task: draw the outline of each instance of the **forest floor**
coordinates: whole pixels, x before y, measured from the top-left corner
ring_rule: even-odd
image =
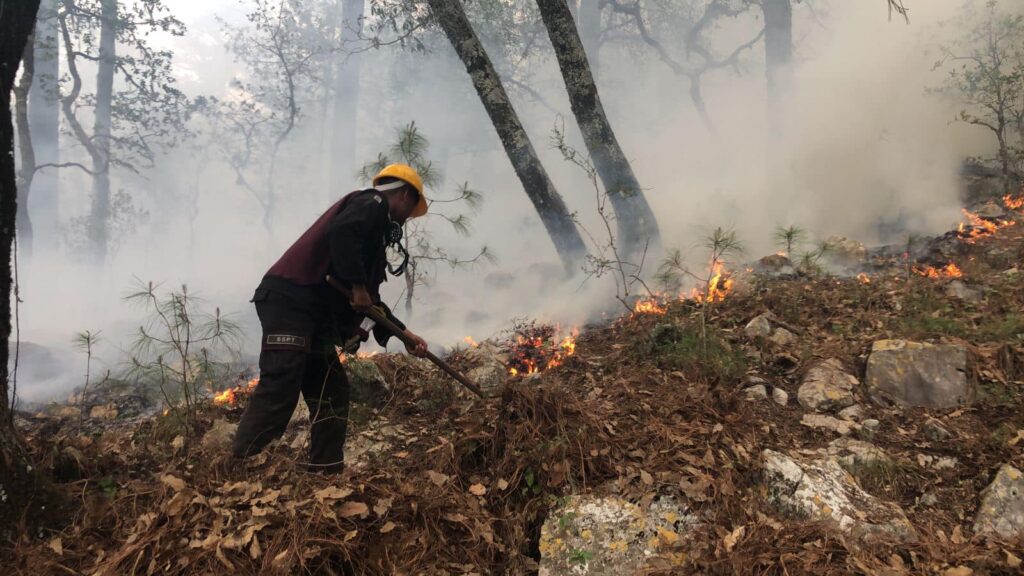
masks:
[[[302,465],[308,426],[297,418],[282,441],[242,465],[228,461],[221,431],[237,420],[245,404],[203,406],[197,428],[186,434],[162,414],[129,423],[88,424],[88,419],[44,417],[23,420],[23,431],[40,468],[52,476],[69,501],[66,525],[17,535],[0,559],[17,574],[530,574],[541,568],[542,526],[572,493],[615,497],[642,507],[663,499],[681,502],[696,521],[645,560],[641,574],[1019,574],[1024,542],[973,534],[974,521],[985,489],[1004,463],[1024,468],[1024,284],[1016,268],[1024,261],[1024,225],[1011,225],[977,238],[950,236],[943,251],[963,276],[955,279],[907,266],[898,255],[865,260],[865,275],[843,278],[826,274],[744,275],[725,299],[706,307],[679,299],[582,331],[562,365],[510,382],[498,396],[484,401],[467,395],[432,366],[398,354],[373,357],[394,394],[376,409],[354,409],[347,447],[348,469],[336,477],[307,472]],[[825,448],[839,433],[801,424],[808,410],[795,400],[808,369],[832,357],[859,379],[854,394],[873,430],[858,425],[852,435],[887,452],[891,463],[855,475],[860,489],[903,510],[918,535],[909,541],[859,540],[825,520],[790,516],[773,504],[765,479],[764,449],[792,453]],[[878,405],[870,400],[862,382],[873,342],[886,339],[952,343],[967,349],[974,396],[965,406],[931,410]],[[768,311],[796,338],[780,344],[749,337],[746,325]],[[472,368],[472,355],[463,350],[450,357],[462,369]],[[750,383],[765,385],[768,399],[748,398]],[[785,406],[771,400],[778,388],[789,395]],[[953,282],[977,291],[971,298],[950,286]],[[936,439],[934,421],[949,434]],[[932,465],[939,458],[952,458],[950,466]],[[591,552],[581,552],[580,574]]]

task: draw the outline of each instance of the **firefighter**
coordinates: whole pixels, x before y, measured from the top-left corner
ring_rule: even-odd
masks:
[[[363,315],[375,305],[403,330],[412,343],[406,346],[408,352],[421,357],[428,350],[424,340],[407,329],[380,300],[379,287],[386,279],[386,271],[401,276],[409,256],[402,244],[402,227],[407,219],[422,216],[428,211],[421,178],[411,166],[395,164],[387,166],[373,179],[373,188],[352,192],[331,206],[284,254],[267,272],[252,297],[262,328],[259,381],[239,425],[231,450],[237,459],[255,454],[284,432],[301,394],[309,409],[311,424],[310,468],[328,473],[343,470],[343,451],[349,405],[349,384],[336,347],[343,344],[350,354],[372,333],[379,344],[385,345],[390,335],[383,327],[367,327]],[[328,274],[350,287],[353,294],[351,302],[330,288],[324,280]],[[397,266],[388,261],[388,247],[405,258]]]

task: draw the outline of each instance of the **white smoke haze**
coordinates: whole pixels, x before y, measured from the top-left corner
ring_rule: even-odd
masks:
[[[956,107],[925,90],[941,80],[934,49],[961,0],[930,0],[913,3],[909,27],[901,20],[888,21],[883,1],[814,3],[816,16],[803,3],[794,5],[795,72],[782,117],[769,123],[762,45],[743,55],[739,74],[723,69],[707,74],[703,91],[716,130],[712,134],[701,122],[686,94],[690,86],[647,51],[603,49],[597,82],[610,120],[658,217],[665,247],[682,249],[689,264],[699,268],[706,256],[698,244],[716,225],[735,229],[747,247],[747,260],[776,251],[770,237],[775,226],[796,224],[820,238],[839,234],[871,244],[901,241],[900,234],[939,234],[958,222],[961,186],[957,175],[964,157],[989,151],[985,135],[952,122]],[[123,239],[104,270],[92,269],[65,247],[20,263],[20,339],[50,348],[56,371],[22,365],[17,392],[23,400],[40,401],[64,395],[84,380],[85,358],[70,345],[76,331],[103,330],[93,377],[118,368],[144,314],[121,300],[135,282],[152,280],[170,286],[185,284],[244,325],[249,340],[244,353],[254,359],[259,328],[249,297],[265,271],[334,199],[365,184],[353,175],[346,189],[329,190],[329,133],[322,102],[303,102],[299,127],[283,148],[277,181],[279,204],[272,236],[263,229],[261,208],[206,140],[173,151],[142,177],[116,172],[114,190],[125,189],[149,217]],[[398,315],[435,346],[453,346],[469,335],[479,341],[502,331],[515,318],[535,318],[574,326],[617,310],[610,278],[558,280],[559,262],[552,245],[514,173],[460,63],[445,42],[434,41],[431,54],[415,54],[387,48],[363,53],[357,148],[358,158],[370,162],[394,140],[395,129],[414,120],[431,143],[429,156],[437,159],[445,177],[444,188],[429,193],[447,196],[463,181],[483,194],[483,205],[473,217],[473,235],[463,239],[437,221],[434,240],[455,254],[470,258],[485,243],[499,261],[453,272],[441,264],[429,285],[419,288],[412,318],[399,301],[405,282],[391,279],[383,290]],[[231,97],[231,80],[245,72],[226,49],[221,20],[237,24],[245,21],[240,2],[166,1],[190,29],[184,38],[166,38],[176,53],[176,75],[187,96]],[[544,103],[512,89],[513,100],[551,176],[571,209],[591,232],[600,232],[593,190],[581,171],[565,162],[548,142],[552,127],[563,118],[571,144],[583,150],[553,57],[535,69],[530,82]],[[61,173],[61,217],[64,222],[89,210],[89,181],[66,169]],[[752,16],[730,21],[714,34],[724,51],[752,37],[761,23]],[[61,153],[72,156],[83,154],[66,139]],[[645,269],[653,274],[661,255],[650,254]]]

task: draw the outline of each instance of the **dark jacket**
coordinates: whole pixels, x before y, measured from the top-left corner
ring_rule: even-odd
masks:
[[[345,337],[354,333],[363,317],[351,308],[346,298],[328,286],[323,278],[328,274],[347,285],[364,284],[375,302],[380,303],[379,287],[386,279],[386,235],[390,222],[388,201],[381,193],[372,188],[350,193],[330,207],[311,225],[266,273],[258,289],[269,290],[285,294],[302,305],[332,316],[340,336]],[[387,340],[386,335],[378,331],[376,335],[379,342]],[[402,328],[405,326],[388,311],[388,316]]]

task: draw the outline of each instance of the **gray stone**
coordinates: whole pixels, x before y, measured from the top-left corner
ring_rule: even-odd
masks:
[[[769,338],[770,342],[777,347],[782,348],[788,347],[796,343],[797,339],[796,335],[784,328],[778,327]]]
[[[782,254],[774,254],[762,258],[755,263],[753,267],[755,273],[772,277],[789,276],[796,274],[796,269],[791,260],[786,256]]]
[[[838,236],[832,236],[826,240],[829,250],[826,254],[826,258],[833,264],[849,267],[858,266],[866,262],[868,253],[865,245],[861,242],[847,238]]]
[[[967,353],[962,346],[945,344],[940,345],[899,340],[881,340],[874,343],[867,363],[866,384],[872,400],[881,404],[892,402],[898,405],[942,409],[964,405],[973,398],[973,390],[968,381],[966,373]]]
[[[789,396],[787,391],[779,387],[775,387],[772,391],[772,398],[775,403],[781,406],[785,406],[788,404]]]
[[[384,404],[391,395],[391,386],[385,379],[379,368],[371,359],[348,356],[344,364],[350,385],[350,397],[352,402],[374,407],[378,407]]]
[[[858,384],[856,377],[846,372],[841,363],[836,359],[832,358],[819,363],[809,370],[798,390],[797,397],[800,405],[809,410],[820,412],[842,409],[855,403],[853,390]]]
[[[503,364],[496,362],[490,362],[473,368],[466,373],[467,377],[474,382],[485,392],[490,392],[500,390],[507,382],[509,375],[508,370]]]
[[[768,493],[768,502],[783,514],[827,523],[835,529],[865,541],[893,540],[903,542],[916,540],[916,532],[903,512],[897,505],[880,500],[862,490],[851,475],[843,469],[837,461],[830,458],[800,459],[766,449],[763,453],[765,481]]]
[[[672,499],[664,497],[653,503],[646,509],[618,497],[576,496],[567,497],[563,504],[551,511],[542,527],[539,546],[541,557],[539,569],[539,576],[613,576],[644,573],[655,566],[680,567],[685,560],[685,541],[690,531],[696,524],[696,519]]]
[[[922,427],[925,435],[929,440],[937,442],[949,439],[953,437],[953,433],[951,432],[937,420],[933,418],[929,418]]]
[[[822,429],[829,430],[844,436],[849,435],[852,431],[861,429],[861,425],[856,423],[838,419],[832,416],[820,414],[812,414],[804,414],[801,420],[801,424],[814,429]]]
[[[770,319],[770,313],[766,313],[758,316],[753,319],[745,326],[744,331],[747,337],[753,340],[760,338],[768,338],[772,335],[773,329]]]
[[[932,507],[938,504],[938,498],[933,492],[929,492],[924,494],[919,498],[918,503],[920,505]]]
[[[970,287],[960,280],[952,280],[944,289],[946,295],[966,302],[975,303],[981,301],[983,294],[982,290]]]
[[[993,481],[981,494],[981,504],[975,520],[974,529],[975,534],[992,534],[1004,539],[1015,539],[1024,535],[1024,476],[1022,472],[1008,463],[1001,467]]]
[[[768,395],[766,387],[763,385],[756,385],[743,389],[747,400],[760,400],[767,399]]]
[[[843,409],[838,412],[839,419],[855,422],[858,422],[862,420],[864,416],[864,407],[859,404],[854,404]]]
[[[973,207],[969,210],[981,218],[995,220],[1005,219],[1008,215],[1007,210],[1001,205],[993,201],[988,201],[981,205]]]
[[[225,450],[230,446],[238,427],[236,423],[230,423],[223,419],[219,419],[214,422],[212,427],[204,434],[201,443],[204,447],[212,451],[221,451]]]
[[[827,456],[833,458],[846,470],[854,474],[876,467],[890,465],[894,462],[885,451],[871,443],[846,437],[842,437],[832,441],[825,451]]]
[[[877,430],[880,426],[880,421],[876,419],[864,419],[861,423],[864,429],[873,431]]]

